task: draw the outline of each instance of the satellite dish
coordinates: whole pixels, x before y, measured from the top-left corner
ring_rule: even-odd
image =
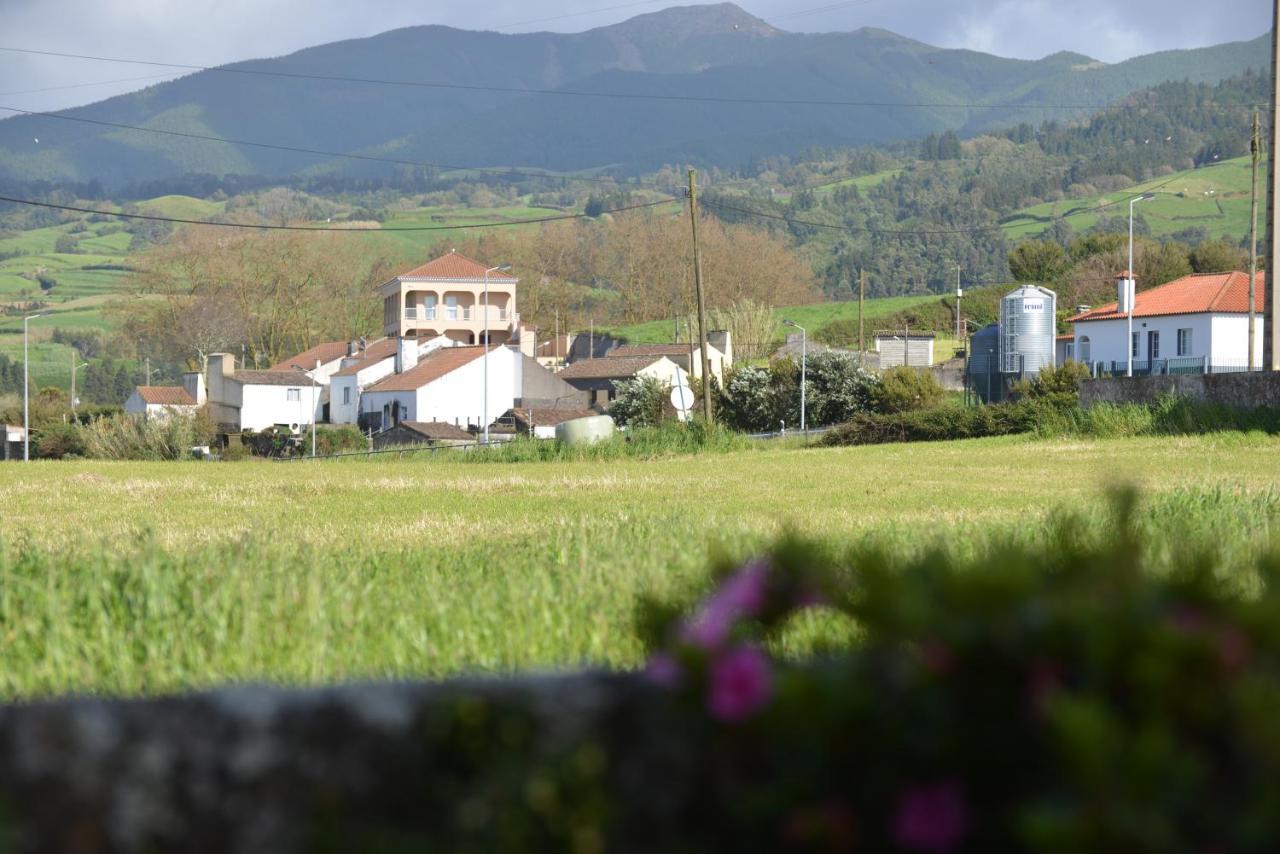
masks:
[[[693,408],[694,398],[691,388],[687,385],[682,383],[673,387],[670,396],[671,403],[677,412],[683,415],[688,412]]]

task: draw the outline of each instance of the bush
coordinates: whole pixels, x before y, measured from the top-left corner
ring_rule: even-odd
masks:
[[[1062,403],[1078,401],[1080,383],[1090,377],[1088,365],[1069,359],[1060,366],[1046,368],[1033,378],[1020,380],[1012,386],[1012,391],[1019,396],[1037,398],[1051,398]]]
[[[168,418],[145,419],[131,415],[123,414],[96,419],[80,429],[86,455],[97,459],[118,460],[176,460],[189,458],[191,447],[209,444],[210,437],[203,431],[198,417],[172,413]]]
[[[671,386],[653,377],[638,377],[628,380],[621,380],[616,383],[616,399],[609,404],[608,413],[620,426],[655,426],[663,421],[667,410],[671,408],[669,398]]]
[[[76,423],[58,423],[49,425],[37,433],[33,433],[33,454],[41,458],[52,459],[81,456],[85,454],[85,445],[81,429]]]
[[[1144,556],[1157,550],[1143,541],[1129,498],[1103,526],[1061,520],[1048,545],[1012,545],[967,562],[937,552],[903,560],[867,551],[843,559],[804,541],[782,542],[765,557],[736,569],[722,568],[719,587],[690,607],[650,602],[641,614],[652,651],[647,674],[681,709],[671,714],[673,777],[690,800],[679,815],[695,818],[652,832],[655,850],[855,850],[882,851],[1264,851],[1280,833],[1280,715],[1280,631],[1280,558],[1253,564],[1246,585],[1227,577],[1198,549],[1176,550],[1171,572],[1149,572]],[[767,655],[814,605],[802,623],[856,636],[854,649],[801,668],[781,663]]]
[[[888,414],[860,414],[823,436],[823,444],[829,446],[881,444],[901,442],[937,441],[990,437],[1031,432],[1047,417],[1040,406],[1029,402],[996,404],[980,407],[945,407]]]
[[[891,368],[881,374],[879,385],[872,392],[870,398],[871,408],[880,413],[894,413],[935,408],[941,403],[945,391],[931,371],[902,366]]]
[[[316,427],[316,455],[324,456],[346,452],[368,450],[368,439],[361,431],[353,427]],[[311,435],[308,430],[304,435],[299,451],[304,455],[311,455]]]

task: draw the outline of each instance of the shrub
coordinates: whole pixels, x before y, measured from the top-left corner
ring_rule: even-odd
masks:
[[[174,413],[165,418],[145,419],[131,415],[122,414],[97,419],[80,429],[86,455],[94,458],[112,460],[175,460],[188,458],[192,447],[209,444],[209,437],[201,430],[198,418]]]
[[[900,442],[935,441],[990,437],[1031,432],[1046,417],[1039,406],[1030,402],[994,404],[980,407],[945,407],[888,414],[860,414],[823,436],[823,444],[830,446],[880,444]]]
[[[81,428],[76,423],[54,423],[45,427],[37,434],[33,432],[33,453],[40,458],[53,459],[61,459],[67,457],[84,456],[85,446]]]
[[[1051,398],[1064,403],[1077,401],[1080,383],[1090,377],[1089,368],[1082,363],[1069,359],[1060,366],[1046,368],[1033,378],[1020,380],[1012,386],[1012,391],[1019,396],[1035,398]]]
[[[655,426],[664,420],[666,410],[670,407],[669,397],[671,386],[653,377],[637,377],[629,380],[621,380],[616,383],[616,399],[609,405],[608,413],[620,426]]]
[[[317,455],[325,456],[339,453],[366,450],[368,446],[368,439],[361,431],[353,427],[317,427],[315,444]],[[304,455],[311,455],[311,435],[308,430],[304,435],[299,451]]]
[[[771,373],[766,369],[750,365],[737,365],[728,374],[723,388],[716,396],[715,407],[718,418],[733,429],[750,432],[762,432],[776,429],[778,424],[774,417],[777,407],[771,383]]]
[[[880,413],[894,413],[935,408],[942,402],[944,390],[932,372],[904,366],[898,366],[883,372],[878,385],[872,392],[870,398],[871,408]]]
[[[1280,680],[1280,559],[1264,559],[1253,566],[1247,586],[1222,576],[1214,559],[1187,548],[1171,572],[1147,572],[1145,544],[1129,499],[1104,526],[1061,520],[1049,546],[1008,546],[969,562],[936,552],[904,560],[866,551],[844,560],[803,541],[782,542],[766,556],[736,569],[722,567],[720,585],[692,606],[650,602],[641,615],[652,651],[647,676],[678,705],[668,728],[692,756],[673,746],[688,820],[651,841],[659,849],[854,850],[883,851],[1046,851],[1263,850],[1280,832],[1280,718],[1274,714]],[[799,613],[816,608],[803,622],[833,631],[857,625],[855,649],[801,668],[770,658]]]

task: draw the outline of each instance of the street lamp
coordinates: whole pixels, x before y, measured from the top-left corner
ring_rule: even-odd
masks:
[[[38,313],[31,315],[25,316],[23,320],[23,417],[24,439],[24,462],[29,462],[29,444],[30,434],[29,411],[29,364],[28,325],[30,320],[38,317],[45,316],[45,313]]]
[[[1153,193],[1145,193],[1130,200],[1129,205],[1129,226],[1128,267],[1125,285],[1125,297],[1127,304],[1127,332],[1126,347],[1128,356],[1126,373],[1127,377],[1133,377],[1133,353],[1134,347],[1132,322],[1136,299],[1136,286],[1134,278],[1133,238],[1134,224],[1134,205],[1140,202],[1150,200],[1155,197]]]
[[[482,355],[483,369],[483,399],[482,410],[483,432],[483,444],[487,445],[489,441],[488,396],[488,369],[487,365],[490,340],[489,289],[489,274],[496,271],[508,272],[512,269],[511,265],[505,264],[486,269],[484,273],[484,315],[483,342],[484,350]]]
[[[807,371],[807,332],[805,328],[790,320],[783,320],[783,325],[800,330],[802,337],[801,409],[801,429],[805,434],[807,440],[806,397]]]
[[[76,392],[76,375],[78,368],[87,367],[89,363],[85,362],[79,362],[79,353],[73,349],[70,402],[73,416],[73,420],[78,420],[78,414],[77,410],[78,402],[78,398]]]

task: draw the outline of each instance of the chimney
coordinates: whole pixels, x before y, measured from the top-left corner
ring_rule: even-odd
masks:
[[[357,351],[358,343],[356,340],[349,340],[347,343],[346,354],[347,358],[354,357]]]
[[[207,399],[211,402],[223,403],[229,399],[224,390],[224,378],[233,376],[235,372],[235,358],[233,354],[225,353],[215,353],[209,357],[207,369],[208,375],[208,382]]]
[[[207,399],[206,389],[203,374],[198,372],[183,373],[183,388],[192,398],[198,406],[204,405]]]
[[[1126,270],[1116,275],[1117,284],[1118,312],[1127,313],[1133,310],[1133,305],[1136,299],[1136,278],[1131,271]]]
[[[418,348],[417,341],[411,338],[399,337],[397,343],[395,370],[397,374],[403,373],[415,367],[418,362]]]
[[[1076,314],[1082,314],[1087,312],[1091,310],[1093,306],[1086,304],[1080,304],[1075,307]]]

